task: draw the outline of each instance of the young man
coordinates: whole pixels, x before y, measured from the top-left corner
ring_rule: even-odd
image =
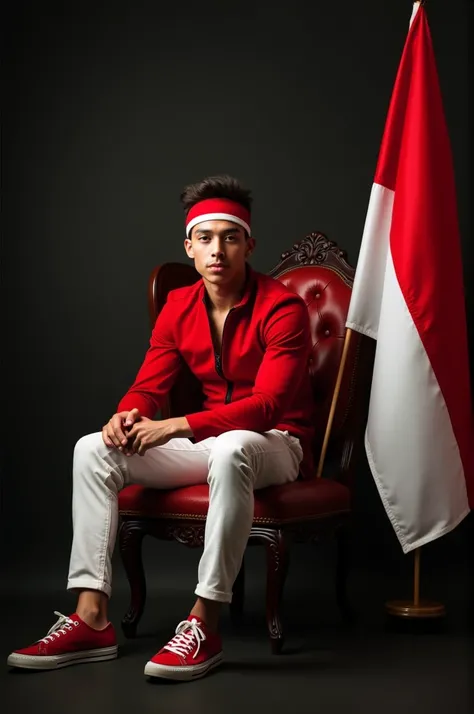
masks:
[[[73,466],[73,539],[67,588],[79,594],[75,613],[67,617],[62,615],[45,638],[8,656],[9,666],[48,670],[76,663],[111,659],[117,656],[116,634],[106,615],[111,588],[111,561],[118,524],[118,491],[132,483],[167,489],[208,482],[210,496],[204,547],[198,570],[197,599],[187,619],[178,624],[175,636],[145,665],[145,675],[186,681],[201,676],[220,663],[223,652],[217,626],[221,604],[231,602],[233,584],[239,572],[253,520],[254,489],[290,482],[311,471],[312,403],[308,366],[311,343],[308,311],[303,301],[278,281],[253,271],[246,261],[256,245],[250,228],[251,195],[233,177],[212,177],[186,188],[181,196],[186,218],[185,251],[202,277],[195,285],[171,291],[153,329],[149,349],[134,383],[103,430],[80,439],[75,448]],[[153,420],[161,404],[185,361],[202,385],[204,400],[203,411],[165,420]]]

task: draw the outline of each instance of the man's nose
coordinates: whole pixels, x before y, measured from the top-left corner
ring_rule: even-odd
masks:
[[[220,256],[224,254],[224,242],[219,239],[217,239],[213,242],[212,247],[212,255],[215,256]]]

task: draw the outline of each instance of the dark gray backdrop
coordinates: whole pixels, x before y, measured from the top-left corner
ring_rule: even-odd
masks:
[[[253,224],[258,243],[252,262],[258,270],[269,271],[283,251],[311,230],[321,230],[347,250],[352,264],[356,262],[386,112],[408,26],[412,3],[399,0],[321,3],[296,1],[277,8],[268,3],[178,3],[170,4],[117,2],[107,7],[18,2],[4,31],[3,188],[3,401],[2,519],[4,563],[16,573],[26,562],[32,570],[47,559],[64,577],[70,540],[71,456],[75,441],[83,434],[100,429],[133,379],[148,344],[149,331],[146,298],[147,278],[154,264],[184,259],[182,216],[178,198],[183,185],[219,171],[234,174],[253,189],[255,200]],[[469,224],[468,117],[468,30],[471,14],[468,0],[430,1],[428,11],[454,154],[467,287],[473,279],[473,253]],[[380,504],[367,468],[362,466],[357,486],[355,547],[372,567],[395,571],[406,564]],[[466,558],[466,523],[457,532],[426,548],[430,568]],[[442,287],[449,301],[449,284]]]

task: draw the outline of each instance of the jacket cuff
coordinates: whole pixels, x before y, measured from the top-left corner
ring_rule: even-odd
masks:
[[[151,403],[140,395],[132,394],[123,396],[123,399],[118,403],[117,412],[126,411],[130,411],[136,407],[139,411],[140,415],[152,419],[154,418],[156,411]]]
[[[212,427],[212,411],[209,410],[186,415],[185,416],[193,433],[193,436],[197,442],[215,435],[215,428]]]

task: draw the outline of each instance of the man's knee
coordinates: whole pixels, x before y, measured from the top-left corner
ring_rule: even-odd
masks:
[[[246,431],[235,430],[222,433],[216,438],[212,446],[209,458],[209,482],[216,479],[223,480],[235,480],[242,481],[244,475],[251,476],[251,471],[248,451],[247,446],[249,439],[250,433]]]
[[[96,432],[84,436],[79,439],[75,445],[73,458],[76,465],[98,457],[103,458],[108,448],[104,443],[101,432]]]
[[[222,457],[227,458],[246,456],[247,452],[247,447],[251,433],[243,430],[231,430],[223,433],[216,437],[211,448],[210,458]]]
[[[73,461],[73,482],[75,489],[85,482],[89,483],[98,481],[104,483],[117,494],[124,486],[126,478],[124,464],[125,457],[117,449],[106,446],[103,440],[101,431],[84,436],[78,440],[75,446]]]

